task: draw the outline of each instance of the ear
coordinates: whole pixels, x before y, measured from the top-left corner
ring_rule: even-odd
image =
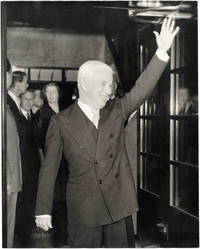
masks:
[[[86,90],[86,82],[84,77],[83,76],[80,80],[80,83],[79,83],[82,89],[85,90]]]

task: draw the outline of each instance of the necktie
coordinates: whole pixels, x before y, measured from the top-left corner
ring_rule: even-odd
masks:
[[[92,116],[92,121],[96,128],[98,129],[99,115],[99,110],[98,109],[94,109],[93,111],[92,109],[93,118]]]
[[[28,121],[31,121],[31,118],[30,113],[27,113],[27,117]]]

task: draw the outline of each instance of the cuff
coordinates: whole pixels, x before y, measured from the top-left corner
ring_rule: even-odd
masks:
[[[50,215],[46,214],[42,215],[35,215],[35,217],[52,217]]]
[[[159,59],[165,62],[167,62],[169,59],[169,54],[168,56],[167,52],[165,52],[159,49],[157,49],[156,54]]]

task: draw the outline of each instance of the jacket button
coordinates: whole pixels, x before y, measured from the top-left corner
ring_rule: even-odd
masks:
[[[111,132],[110,137],[111,138],[115,137],[114,136]]]
[[[115,176],[116,179],[119,175],[118,172]]]
[[[113,154],[109,154],[109,158],[113,158]]]
[[[99,184],[102,184],[102,180],[99,180]]]
[[[98,163],[98,161],[95,161],[96,166]]]
[[[81,145],[78,147],[81,149],[84,147]]]

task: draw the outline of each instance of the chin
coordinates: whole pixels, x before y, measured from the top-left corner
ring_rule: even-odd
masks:
[[[105,107],[106,103],[102,103],[104,104],[99,105],[99,109],[101,109]]]

